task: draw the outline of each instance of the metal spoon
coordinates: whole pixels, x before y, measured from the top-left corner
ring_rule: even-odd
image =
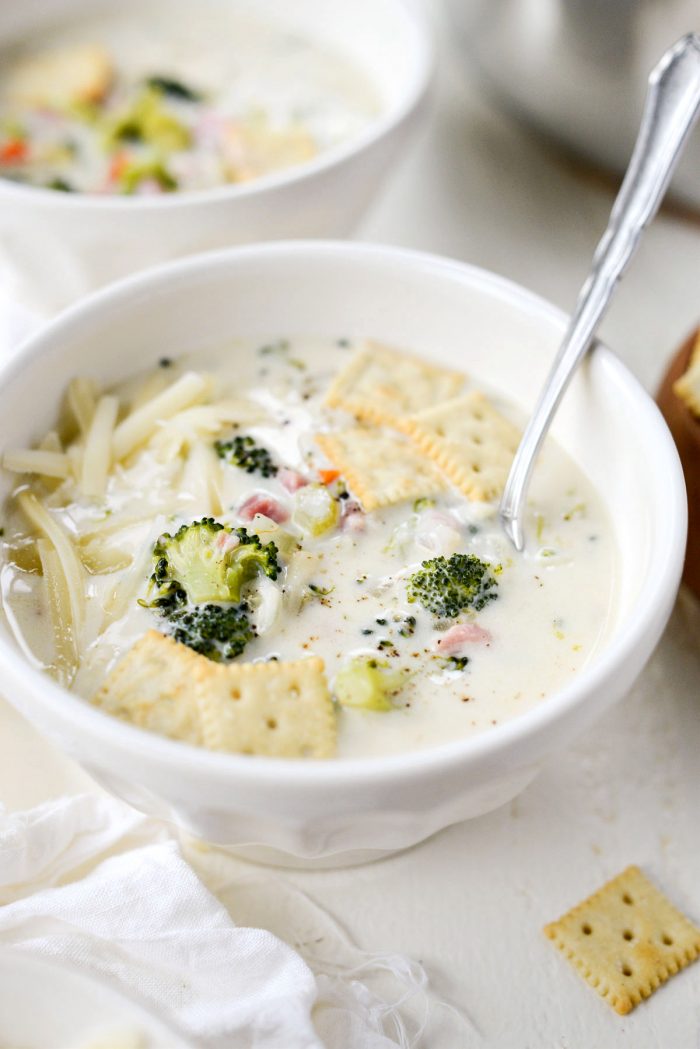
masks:
[[[575,311],[512,463],[500,505],[500,518],[506,533],[518,552],[525,546],[523,520],[528,486],[538,453],[560,402],[576,369],[589,350],[595,333],[616,287],[636,249],[643,231],[657,212],[689,134],[700,112],[700,34],[688,34],[667,51],[651,74],[640,129],[628,169],[613,207],[608,226],[595,252],[590,273],[581,290]]]

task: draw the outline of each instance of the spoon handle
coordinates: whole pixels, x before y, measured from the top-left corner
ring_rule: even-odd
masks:
[[[517,550],[524,548],[523,518],[528,486],[537,455],[559,404],[578,365],[589,349],[595,332],[606,310],[616,285],[634,254],[643,231],[653,218],[662,200],[687,138],[700,112],[700,35],[688,34],[667,51],[651,74],[640,128],[630,163],[612,210],[608,226],[595,252],[590,273],[581,290],[574,313],[516,453],[504,490],[499,514],[505,530]]]

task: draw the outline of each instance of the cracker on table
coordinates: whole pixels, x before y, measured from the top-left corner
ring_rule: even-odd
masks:
[[[141,638],[108,676],[92,701],[114,716],[170,738],[218,750],[284,757],[330,757],[335,752],[336,732],[335,716],[321,660],[314,657],[294,662],[272,661],[265,663],[216,663],[157,631],[151,631]]]
[[[400,434],[376,429],[353,428],[347,430],[317,435],[315,439],[327,457],[339,471],[366,511],[370,511],[405,500],[434,494],[444,488],[444,482],[430,461],[418,453],[413,444]]]
[[[544,931],[587,981],[621,1014],[626,1014],[673,975],[695,960],[700,953],[700,932],[644,875],[636,866],[631,866],[558,920],[545,926]]]
[[[700,333],[697,338],[693,349],[688,367],[682,376],[677,379],[673,386],[673,391],[679,398],[696,416],[700,417]]]
[[[84,43],[54,49],[30,56],[15,65],[8,75],[3,86],[3,94],[8,100],[22,104],[41,106],[66,105],[73,103],[92,103],[102,99],[111,86],[114,75],[114,66],[106,50],[98,44]]]
[[[469,498],[477,500],[492,500],[502,492],[520,437],[517,427],[498,412],[483,393],[475,390],[417,414],[403,421],[400,428],[410,436],[422,453],[434,462],[447,478]]]
[[[344,409],[359,419],[377,424],[396,425],[403,417],[455,396],[464,383],[465,376],[461,373],[433,365],[419,358],[367,339],[346,366],[334,380],[326,396],[325,403],[330,407]]]
[[[311,657],[292,662],[272,661],[252,663],[211,664],[198,670],[197,700],[201,714],[204,745],[210,749],[279,757],[326,758],[333,756],[336,744],[336,719],[321,658]]]

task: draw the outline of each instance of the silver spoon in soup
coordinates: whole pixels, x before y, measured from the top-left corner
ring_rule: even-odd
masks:
[[[611,299],[617,284],[634,254],[644,230],[656,214],[688,137],[700,113],[700,34],[687,34],[667,51],[651,74],[639,133],[626,174],[612,210],[608,226],[595,252],[590,272],[581,290],[576,308],[513,460],[500,505],[500,517],[505,531],[517,550],[522,550],[525,544],[524,515],[529,482],[539,451],[563,396],[576,369],[591,348],[594,335]]]

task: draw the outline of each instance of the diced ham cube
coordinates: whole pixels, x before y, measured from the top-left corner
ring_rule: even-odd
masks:
[[[287,467],[283,467],[278,470],[277,479],[288,492],[292,493],[296,492],[299,488],[306,486],[309,482],[304,476],[297,471]]]
[[[348,532],[357,533],[364,532],[366,525],[366,516],[358,502],[353,499],[341,500],[341,527]]]
[[[457,651],[465,645],[471,643],[490,643],[492,638],[490,632],[475,623],[461,623],[451,627],[438,639],[435,646],[440,653],[451,654]]]
[[[289,514],[282,504],[272,496],[261,493],[256,493],[247,498],[238,510],[239,516],[245,521],[251,522],[256,514],[261,514],[280,524],[288,520]]]
[[[342,528],[348,532],[356,534],[364,532],[366,526],[365,515],[359,512],[344,516],[342,519]]]

